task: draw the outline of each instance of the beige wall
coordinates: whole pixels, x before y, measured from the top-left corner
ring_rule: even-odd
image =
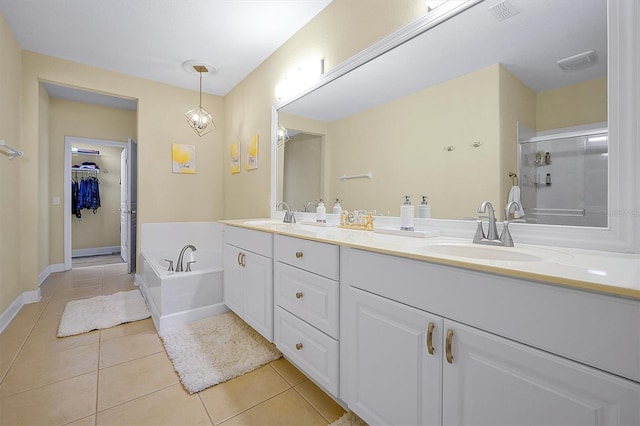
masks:
[[[499,65],[494,65],[332,123],[332,137],[327,142],[331,155],[328,179],[332,182],[331,192],[325,195],[327,199],[342,198],[342,208],[375,210],[384,215],[398,216],[403,195],[411,195],[414,204],[418,203],[421,195],[428,195],[432,218],[460,219],[466,216],[474,216],[481,199],[499,200],[499,167],[486,167],[495,163],[500,154],[498,85],[499,81]],[[343,175],[359,174],[372,171],[373,178],[342,181],[338,178]],[[483,143],[479,149],[471,146],[476,140]],[[455,146],[454,151],[446,151],[445,146]]]
[[[501,143],[500,166],[500,173],[501,185],[500,198],[495,200],[499,204],[493,204],[502,210],[501,206],[505,206],[508,199],[509,191],[512,185],[512,181],[509,177],[509,172],[517,173],[518,140],[517,129],[517,123],[520,122],[531,129],[535,128],[536,118],[536,93],[518,79],[505,68],[500,65],[500,137]],[[503,213],[499,210],[498,217],[502,217]]]
[[[335,0],[289,40],[249,76],[234,88],[225,98],[225,133],[223,173],[224,183],[224,217],[229,218],[242,218],[268,216],[270,212],[270,155],[271,107],[275,101],[274,88],[288,70],[297,64],[313,57],[324,57],[325,72],[398,29],[425,14],[424,2],[420,0]],[[258,170],[231,175],[229,155],[231,144],[238,141],[245,143],[256,133],[260,135],[260,161]]]
[[[50,143],[49,168],[49,184],[50,197],[57,196],[63,199],[64,189],[64,152],[65,136],[106,140],[125,143],[129,137],[136,138],[137,126],[137,112],[56,98],[51,98],[49,128]],[[101,173],[99,177],[101,184],[101,194],[110,195],[117,198],[118,203],[114,206],[115,198],[105,199],[102,207],[95,215],[83,209],[83,222],[72,219],[72,249],[119,246],[119,205],[120,155],[121,149],[103,146],[94,147],[102,153],[98,162],[101,166],[104,161],[110,162],[105,169],[110,173]],[[64,263],[64,202],[56,206],[51,205],[49,218],[50,222],[50,264]],[[73,156],[72,161],[91,161],[94,159]],[[84,146],[75,142],[74,146]],[[112,188],[104,193],[103,189]]]
[[[21,220],[20,199],[21,189],[27,189],[19,183],[20,169],[24,162],[34,162],[34,157],[28,152],[26,157],[10,160],[0,153],[0,313],[4,312],[7,307],[27,288],[33,290],[34,286],[26,284],[20,277],[18,264],[19,260],[18,255],[21,251],[22,239],[19,229]],[[21,102],[20,92],[21,80],[21,52],[18,44],[1,13],[0,16],[0,139],[5,140],[8,145],[23,151],[20,135],[20,117],[19,113]]]
[[[538,131],[575,126],[608,121],[608,112],[607,77],[584,82],[548,91],[537,93],[537,109],[536,113],[537,121],[535,128]]]

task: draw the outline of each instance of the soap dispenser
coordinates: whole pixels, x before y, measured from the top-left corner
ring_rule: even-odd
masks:
[[[431,218],[430,211],[430,205],[428,205],[427,200],[428,197],[423,195],[422,200],[420,205],[418,205],[418,218]]]
[[[400,208],[400,230],[410,231],[414,231],[414,208],[411,203],[410,196],[406,195],[404,198],[404,204]]]
[[[322,198],[320,198],[316,210],[316,222],[321,223],[326,223],[326,208],[323,202]]]
[[[337,197],[334,205],[333,208],[333,214],[341,215],[342,209],[340,202],[340,201]]]

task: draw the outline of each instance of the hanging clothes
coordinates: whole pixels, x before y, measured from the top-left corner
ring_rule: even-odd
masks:
[[[72,194],[74,194],[75,189],[75,196],[72,195],[73,202],[72,210],[77,218],[81,218],[81,209],[87,209],[92,210],[94,214],[101,205],[99,189],[99,180],[95,177],[85,177],[80,180],[79,185],[76,181],[72,182]]]
[[[79,185],[75,177],[72,181],[71,187],[71,191],[72,199],[71,204],[72,214],[78,218],[81,218],[81,212],[79,208],[78,209],[79,203]]]

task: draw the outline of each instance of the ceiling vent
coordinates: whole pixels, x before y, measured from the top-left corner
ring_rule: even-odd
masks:
[[[589,51],[585,52],[568,57],[557,61],[558,66],[562,69],[566,71],[571,71],[583,69],[595,64],[597,61],[597,55],[594,49]]]
[[[500,2],[495,5],[488,8],[489,12],[499,21],[503,21],[513,16],[517,15],[520,11],[515,5],[508,0],[503,0],[505,1]]]

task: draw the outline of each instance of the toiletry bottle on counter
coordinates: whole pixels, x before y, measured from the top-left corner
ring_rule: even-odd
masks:
[[[428,205],[427,200],[428,197],[423,195],[422,198],[421,204],[417,207],[418,213],[418,218],[430,218],[430,205]]]
[[[342,207],[341,206],[340,201],[337,197],[334,205],[333,208],[333,214],[335,214],[340,215],[342,211]]]
[[[414,230],[414,208],[411,203],[410,196],[406,195],[404,198],[404,204],[400,208],[400,226],[401,230],[412,231]]]
[[[316,210],[316,222],[322,223],[326,223],[326,208],[323,202],[322,198],[321,198],[318,203]]]

